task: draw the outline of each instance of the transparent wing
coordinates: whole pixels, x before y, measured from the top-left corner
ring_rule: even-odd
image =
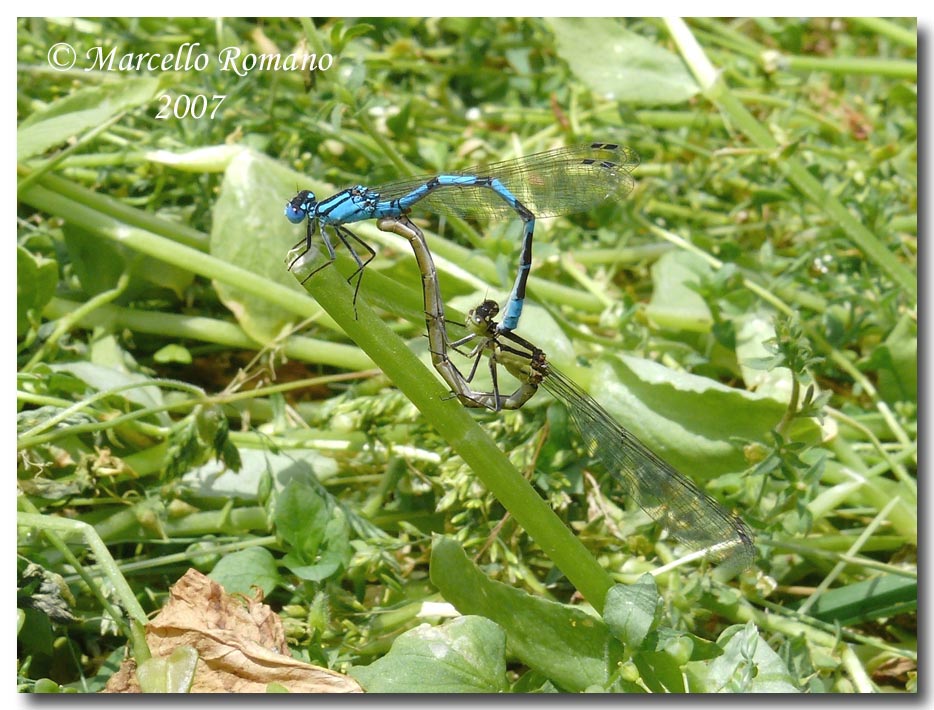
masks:
[[[447,176],[464,177],[495,177],[537,217],[557,216],[584,211],[608,199],[625,197],[633,188],[634,182],[630,173],[639,163],[639,158],[630,148],[616,144],[593,143],[552,150],[519,158],[437,175],[420,176],[371,188],[382,199],[393,199],[405,196],[431,180]],[[438,213],[467,217],[515,217],[516,211],[491,189],[484,186],[443,186],[418,201],[415,207]]]
[[[753,534],[744,521],[725,510],[719,503],[699,489],[693,482],[656,455],[632,434],[620,425],[597,402],[562,373],[549,364],[541,385],[567,407],[572,419],[578,428],[589,453],[600,458],[610,473],[616,477],[635,501],[648,515],[661,524],[679,541],[694,550],[708,549],[711,558],[737,572],[747,568],[755,562]]]

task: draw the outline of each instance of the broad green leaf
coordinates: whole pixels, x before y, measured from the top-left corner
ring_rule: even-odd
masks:
[[[660,627],[655,635],[656,644],[654,650],[675,657],[679,657],[682,663],[690,661],[709,660],[718,657],[722,652],[720,648],[716,643],[687,632],[666,627]]]
[[[677,55],[628,30],[617,20],[602,18],[559,18],[548,20],[556,38],[556,51],[568,64],[575,76],[592,89],[606,97],[625,103],[641,105],[666,105],[683,103],[698,93],[699,88],[690,72]]]
[[[553,683],[541,674],[535,671],[528,671],[520,676],[511,688],[511,692],[518,693],[556,694],[561,692]]]
[[[334,575],[341,567],[340,563],[332,560],[316,564],[306,565],[301,564],[297,556],[291,553],[283,556],[282,564],[286,566],[289,571],[301,579],[307,581],[316,582],[320,582]]]
[[[276,505],[275,522],[278,535],[291,547],[293,554],[307,563],[315,559],[324,537],[329,516],[325,502],[317,492],[304,481],[293,478],[279,497]]]
[[[890,403],[907,402],[917,402],[918,374],[917,319],[906,314],[889,334],[885,341],[873,354],[871,359],[879,365],[878,375],[879,379],[878,385],[880,393]]]
[[[277,568],[276,560],[266,548],[252,547],[223,556],[214,567],[209,576],[220,584],[231,594],[236,593],[251,594],[253,586],[262,589],[264,597],[268,597],[281,581]]]
[[[339,507],[332,510],[332,516],[325,526],[323,543],[314,559],[316,563],[309,565],[301,564],[301,560],[293,553],[287,554],[282,561],[293,573],[303,579],[316,582],[324,580],[347,566],[352,556],[352,551],[348,537],[349,529],[343,514]]]
[[[295,194],[295,186],[301,178],[277,163],[251,150],[242,150],[229,164],[214,210],[210,244],[212,255],[295,290],[297,294],[305,294],[296,280],[288,271],[285,257],[288,251],[305,233],[305,226],[291,225],[283,215],[284,205]],[[215,282],[215,288],[220,298],[249,335],[261,342],[268,342],[276,337],[295,320],[294,316],[256,296],[248,294],[226,283]]]
[[[658,623],[661,601],[654,578],[646,573],[633,585],[616,585],[608,591],[605,603],[604,618],[613,635],[632,650],[640,648],[648,635]]]
[[[690,285],[697,283],[710,267],[697,256],[684,252],[670,252],[663,255],[652,267],[653,291],[651,299],[646,308],[646,314],[650,320],[660,327],[675,330],[682,330],[705,333],[710,331],[713,321],[709,308],[701,296]]]
[[[22,626],[17,636],[17,642],[22,648],[22,652],[30,655],[51,657],[53,653],[54,636],[52,630],[52,621],[46,613],[30,607],[22,609],[23,615]]]
[[[58,280],[58,266],[55,261],[33,256],[27,249],[17,246],[17,337],[24,337],[30,326],[30,311],[37,320],[42,310],[54,296]]]
[[[389,653],[369,665],[351,668],[349,673],[370,693],[500,693],[507,692],[505,654],[505,642],[503,630],[494,623],[481,617],[465,616],[435,627],[426,624],[402,634],[395,640]]]
[[[297,576],[310,581],[320,581],[332,575],[347,564],[351,556],[349,541],[349,529],[344,515],[339,508],[330,509],[324,499],[305,481],[293,478],[280,496],[276,506],[276,528],[278,533],[291,547],[290,551],[281,561]]]
[[[114,288],[119,278],[127,267],[127,262],[135,257],[135,253],[116,242],[104,239],[95,234],[66,222],[64,233],[65,243],[75,273],[84,291],[91,296]]]
[[[737,440],[764,441],[784,413],[784,406],[773,399],[745,391],[731,388],[709,379],[670,369],[652,361],[626,356],[606,356],[596,363],[589,373],[581,372],[581,381],[586,375],[597,389],[595,397],[616,421],[635,435],[647,446],[681,472],[698,481],[708,480],[724,473],[744,470],[747,464]]]
[[[538,598],[504,584],[489,580],[469,561],[458,543],[448,538],[436,537],[433,542],[430,569],[431,580],[446,599],[463,614],[478,614],[494,621],[506,631],[509,652],[565,690],[578,692],[592,686],[606,687],[616,660],[622,654],[622,647],[612,636],[603,621],[578,608]]]
[[[139,107],[152,101],[160,87],[160,80],[152,78],[133,78],[80,90],[54,102],[44,109],[31,115],[21,122],[17,132],[17,160],[24,161],[106,122],[119,113]]]
[[[684,662],[663,651],[649,650],[642,650],[635,655],[632,662],[638,670],[641,681],[654,693],[682,693],[686,691],[683,679]]]

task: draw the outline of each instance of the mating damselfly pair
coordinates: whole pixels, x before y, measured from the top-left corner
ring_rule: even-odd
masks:
[[[416,205],[440,214],[464,217],[517,217],[523,221],[522,242],[517,276],[504,310],[501,331],[515,330],[521,316],[532,259],[532,244],[536,219],[581,212],[613,197],[623,197],[632,191],[634,183],[630,173],[639,163],[638,156],[630,149],[615,143],[595,142],[583,145],[558,149],[460,171],[406,179],[373,188],[359,185],[345,189],[326,199],[318,200],[313,192],[303,189],[286,205],[285,216],[293,223],[307,222],[304,248],[292,261],[290,268],[301,261],[311,247],[317,230],[328,252],[328,260],[313,270],[306,279],[335,260],[331,232],[345,245],[358,267],[349,280],[356,278],[354,300],[357,296],[363,271],[375,254],[374,250],[345,225],[369,219],[393,219],[408,214]]]
[[[639,162],[634,152],[617,144],[595,143],[565,148],[458,172],[405,180],[373,189],[358,185],[319,202],[310,191],[300,191],[286,206],[285,214],[294,224],[307,220],[304,250],[291,261],[290,268],[302,262],[318,230],[328,251],[328,261],[312,270],[303,281],[335,260],[330,231],[347,247],[359,267],[349,279],[356,277],[355,300],[363,270],[375,252],[347,228],[346,224],[375,218],[380,229],[406,237],[412,244],[422,277],[426,320],[433,364],[463,405],[497,410],[521,408],[542,386],[567,407],[591,455],[595,453],[638,505],[686,545],[732,572],[751,566],[755,558],[751,532],[743,521],[730,513],[616,422],[597,402],[550,363],[543,351],[512,332],[519,324],[531,262],[531,247],[536,217],[556,216],[584,210],[609,198],[628,194],[634,186],[630,172]],[[485,301],[470,313],[467,337],[450,343],[445,328],[444,307],[433,261],[423,234],[406,216],[417,203],[435,212],[465,216],[519,216],[524,224],[519,270],[500,324],[494,320],[500,309],[494,301]],[[492,392],[473,391],[471,381],[482,356],[487,356],[494,385]],[[466,377],[454,363],[449,353],[472,341],[473,366]],[[497,367],[502,367],[520,382],[515,392],[503,396],[497,385]],[[362,259],[353,244],[365,249],[368,256]]]

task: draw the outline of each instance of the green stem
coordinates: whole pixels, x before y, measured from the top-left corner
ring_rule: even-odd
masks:
[[[861,26],[870,31],[885,37],[912,49],[917,49],[917,23],[913,30],[904,28],[888,20],[882,18],[862,17],[847,18],[849,23]]]
[[[264,537],[251,537],[224,544],[199,546],[171,554],[167,554],[134,562],[126,562],[121,565],[122,571],[127,574],[135,572],[148,571],[182,563],[194,564],[210,556],[223,556],[235,552],[256,547],[263,547],[274,548],[280,542],[275,536],[271,535]]]
[[[264,346],[252,338],[239,326],[234,323],[206,317],[148,311],[112,305],[100,306],[92,313],[83,313],[75,319],[75,324],[88,328],[104,326],[112,330],[126,329],[136,332],[160,335],[168,338],[189,339],[234,348],[249,350],[259,350]],[[355,346],[301,336],[291,335],[282,341],[282,352],[291,359],[352,370],[369,370],[374,364]],[[81,304],[54,297],[42,314],[49,319],[62,318],[79,308]]]
[[[913,61],[857,57],[826,57],[791,55],[781,55],[776,62],[777,66],[781,69],[804,72],[821,71],[840,74],[855,75],[870,75],[917,81],[917,63]]]
[[[690,26],[706,30],[711,43],[730,49],[734,52],[753,59],[757,58],[765,48],[762,44],[743,34],[733,27],[722,21],[716,19],[702,18],[692,18]]]
[[[800,390],[800,383],[798,377],[792,369],[792,389],[786,409],[780,421],[775,427],[775,431],[784,436],[787,429],[794,419],[798,409]]]
[[[825,405],[825,410],[830,416],[860,432],[872,445],[881,459],[885,462],[888,470],[892,471],[901,483],[907,486],[917,493],[916,481],[900,462],[897,456],[892,456],[870,429],[857,420],[834,408]],[[910,452],[915,446],[908,446],[901,453]]]
[[[829,649],[837,648],[841,638],[847,641],[859,643],[866,646],[890,653],[898,657],[916,659],[917,655],[915,651],[883,642],[877,638],[839,627],[812,617],[801,615],[797,611],[766,600],[761,600],[765,611],[759,611],[747,606],[743,607],[741,618],[754,620],[759,628],[781,634],[787,638],[807,637],[811,642]]]
[[[56,193],[72,202],[119,222],[144,230],[201,251],[208,251],[208,236],[183,224],[163,219],[152,213],[137,209],[101,193],[90,190],[78,184],[52,174],[45,174],[37,182],[48,190]],[[32,185],[20,190],[19,199],[31,204]],[[17,169],[21,175],[25,174],[29,178],[31,174],[27,169],[21,167]],[[65,218],[70,218],[68,213],[59,215]]]

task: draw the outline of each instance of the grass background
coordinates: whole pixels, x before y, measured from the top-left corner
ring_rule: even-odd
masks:
[[[769,669],[789,688],[834,692],[913,689],[916,677],[917,155],[916,32],[911,22],[875,20],[587,20],[387,19],[350,21],[30,19],[18,22],[18,473],[21,690],[100,689],[126,645],[144,659],[137,621],[160,607],[171,584],[193,565],[238,592],[260,587],[283,620],[296,656],[341,671],[383,662],[379,676],[413,683],[388,687],[357,673],[367,690],[754,689]],[[633,637],[606,618],[620,657],[585,665],[589,646],[546,640],[536,624],[567,622],[568,607],[534,607],[549,600],[603,608],[611,582],[631,583],[679,555],[677,546],[617,497],[595,463],[581,454],[564,411],[541,394],[520,412],[470,415],[448,398],[428,370],[418,273],[404,243],[364,222],[353,229],[380,252],[366,272],[356,319],[344,279],[353,268],[346,254],[302,289],[284,267],[285,252],[303,233],[281,216],[298,187],[326,196],[346,186],[459,168],[591,139],[625,142],[642,157],[632,196],[581,215],[540,222],[528,310],[519,329],[647,443],[747,520],[757,533],[759,564],[724,587],[701,565],[659,574],[653,635]],[[438,263],[450,317],[509,289],[517,255],[517,223],[468,223],[417,213]],[[505,652],[491,653],[482,684],[411,672],[394,640],[417,625],[424,601],[454,601],[459,610],[498,622],[466,633],[475,643],[504,632]],[[187,41],[211,58],[204,71],[86,71],[85,51],[100,46],[116,55],[174,52]],[[217,53],[226,46],[256,53],[307,51],[335,58],[327,72],[221,71]],[[724,659],[737,623],[777,667],[750,652],[721,670],[702,654],[715,639]],[[457,592],[480,569],[479,588],[500,581],[525,594],[479,609]],[[160,107],[200,95],[225,97],[213,116],[157,119]],[[80,52],[75,70],[50,69],[48,48],[66,40]],[[519,469],[540,495],[496,490]],[[76,531],[92,542],[65,546]]]

